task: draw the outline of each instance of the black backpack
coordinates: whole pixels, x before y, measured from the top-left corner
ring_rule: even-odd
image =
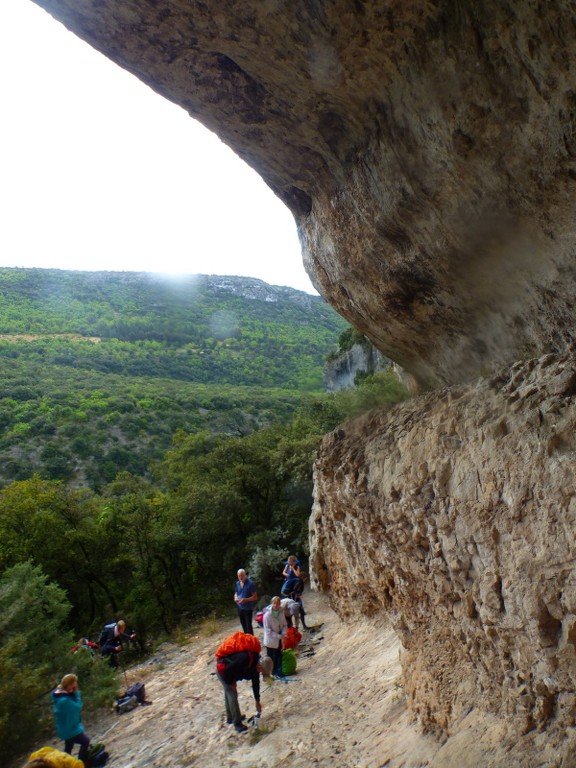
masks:
[[[87,755],[86,764],[89,768],[99,768],[106,765],[110,756],[102,743],[97,743],[95,744],[90,744]]]
[[[104,749],[102,749],[94,755],[90,760],[88,764],[90,768],[99,768],[106,765],[108,761],[109,757],[109,753]]]
[[[139,705],[150,704],[146,699],[145,688],[145,684],[141,682],[136,682],[130,686],[122,696],[117,699],[116,706],[116,712],[119,714],[130,711]]]
[[[146,702],[145,688],[145,684],[141,682],[136,682],[130,686],[126,691],[126,696],[135,696],[137,699],[139,704],[142,704]]]

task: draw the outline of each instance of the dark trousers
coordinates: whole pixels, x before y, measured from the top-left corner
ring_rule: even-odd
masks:
[[[281,647],[275,648],[266,647],[267,652],[267,656],[271,658],[273,662],[273,675],[282,675],[282,651]]]
[[[78,755],[78,759],[85,762],[87,757],[88,749],[90,742],[89,738],[83,731],[72,738],[65,740],[65,752],[68,754],[72,754],[72,749],[75,744],[80,744],[80,749]]]
[[[297,602],[298,602],[300,610],[300,615],[302,622],[302,624],[303,628],[307,629],[307,627],[305,619],[306,613],[302,602],[300,598]]]
[[[250,634],[254,634],[253,630],[252,621],[253,610],[248,610],[242,609],[238,606],[238,613],[241,625],[244,633]]]
[[[228,724],[241,725],[242,723],[242,716],[239,705],[236,683],[230,684],[226,683],[220,674],[217,671],[217,676],[224,690],[226,715]]]

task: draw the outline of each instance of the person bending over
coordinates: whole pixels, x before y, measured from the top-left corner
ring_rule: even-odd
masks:
[[[262,709],[260,698],[260,673],[265,677],[270,677],[273,665],[272,659],[268,657],[263,659],[256,653],[249,651],[242,651],[217,659],[216,672],[224,691],[226,715],[228,724],[234,724],[235,730],[240,733],[247,730],[247,726],[242,722],[243,718],[238,701],[237,683],[241,680],[250,680],[252,684],[252,689],[256,705],[257,712],[261,713]]]

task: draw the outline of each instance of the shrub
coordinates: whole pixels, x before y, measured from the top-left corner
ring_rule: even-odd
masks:
[[[41,736],[52,731],[52,713],[50,693],[64,674],[71,672],[78,674],[88,710],[112,702],[117,689],[117,673],[99,658],[83,653],[69,654],[73,643],[71,633],[64,627],[70,608],[65,592],[57,585],[49,582],[41,569],[29,563],[21,563],[7,570],[0,580],[0,764],[6,765],[14,756],[25,751]]]
[[[0,755],[6,760],[24,749],[46,729],[51,717],[48,694],[58,680],[60,670],[65,666],[67,648],[71,647],[71,638],[62,628],[70,608],[63,590],[48,581],[40,569],[28,563],[21,563],[6,571],[0,581],[0,745]]]
[[[409,397],[408,391],[391,368],[387,368],[385,371],[376,373],[361,380],[356,388],[338,391],[334,397],[335,404],[340,410],[344,418],[354,418],[371,409],[377,407],[390,406]]]

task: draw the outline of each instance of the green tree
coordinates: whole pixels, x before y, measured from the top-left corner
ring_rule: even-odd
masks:
[[[141,478],[123,472],[104,490],[105,506],[100,520],[102,531],[115,555],[109,564],[108,577],[113,583],[116,594],[122,595],[123,610],[129,614],[141,637],[145,638],[147,630],[161,628],[167,632],[177,623],[189,600],[191,583],[188,573],[186,552],[189,545],[172,519],[165,495],[160,490]]]
[[[107,563],[114,555],[114,548],[103,536],[98,522],[101,506],[100,500],[87,490],[70,490],[60,483],[43,480],[36,476],[28,480],[13,483],[0,492],[0,573],[20,562],[27,560],[42,567],[47,576],[65,589],[73,606],[72,619],[74,626],[83,627],[84,632],[98,620],[108,605],[116,611],[118,602],[105,577]]]
[[[39,568],[27,563],[20,563],[7,571],[0,580],[0,746],[0,752],[5,761],[19,753],[44,731],[51,720],[48,693],[67,664],[66,653],[72,642],[72,634],[63,629],[70,606],[62,589],[49,582]]]
[[[0,578],[0,762],[5,765],[16,755],[29,748],[39,737],[52,732],[52,714],[49,694],[63,674],[73,671],[80,676],[88,710],[112,701],[118,685],[116,674],[108,664],[99,659],[70,653],[73,642],[72,632],[65,627],[70,605],[64,590],[48,580],[39,567],[28,562],[18,564],[6,571]]]

